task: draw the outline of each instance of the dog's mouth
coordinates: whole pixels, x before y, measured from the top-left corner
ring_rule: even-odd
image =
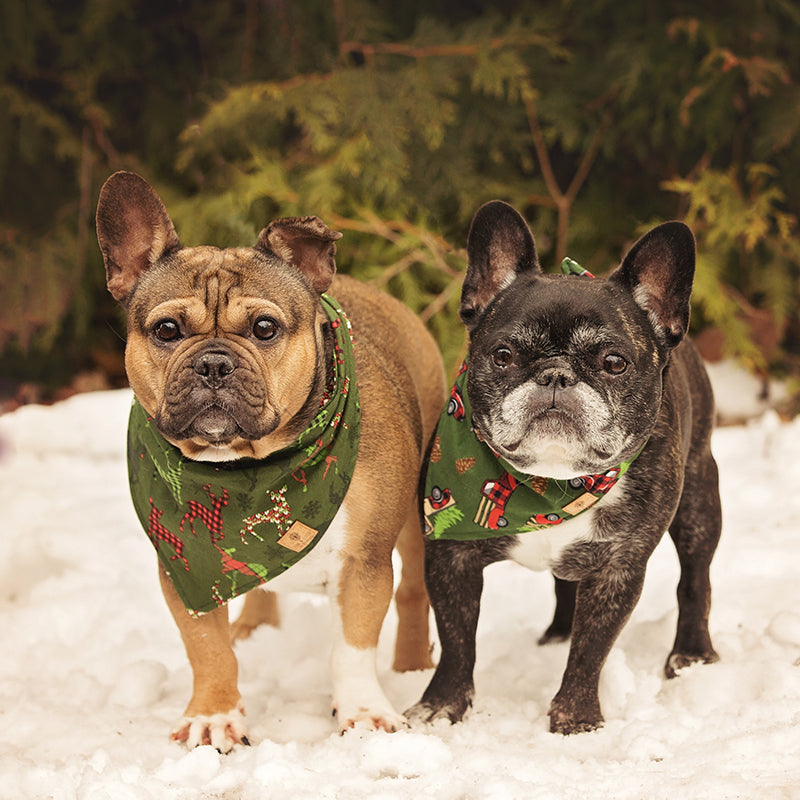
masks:
[[[233,415],[222,407],[217,405],[213,405],[198,413],[187,428],[190,438],[205,440],[210,444],[217,445],[229,444],[235,438],[249,438],[242,435],[243,431],[241,426]]]
[[[177,409],[169,408],[155,421],[164,435],[176,440],[191,440],[211,446],[224,446],[241,439],[252,441],[260,439],[276,430],[280,423],[280,414],[276,412],[257,414],[253,414],[250,409],[218,397],[193,408],[188,408],[184,405]]]
[[[473,415],[473,425],[480,438],[515,469],[524,474],[546,475],[555,478],[568,478],[591,471],[587,466],[599,459],[599,450],[605,450],[591,433],[583,418],[564,407],[540,406],[534,409],[529,406],[525,415],[517,415],[511,419],[495,415],[485,419]]]

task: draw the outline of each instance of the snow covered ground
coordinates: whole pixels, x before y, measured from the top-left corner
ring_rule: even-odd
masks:
[[[338,737],[330,712],[328,606],[314,595],[293,595],[283,601],[283,629],[261,629],[238,647],[252,745],[222,757],[208,746],[189,752],[167,738],[189,697],[191,677],[179,637],[159,592],[155,556],[130,507],[123,458],[128,391],[84,394],[52,407],[26,406],[0,420],[0,798],[223,800],[350,798],[460,798],[567,798],[673,800],[677,798],[800,798],[800,419],[784,424],[770,411],[744,426],[718,429],[713,445],[721,467],[725,533],[713,567],[712,637],[722,660],[717,665],[692,667],[674,681],[664,681],[661,670],[674,635],[677,558],[666,540],[651,560],[644,595],[604,668],[601,697],[607,724],[597,732],[564,738],[548,733],[547,705],[558,687],[568,646],[536,646],[553,607],[551,579],[507,563],[489,568],[478,640],[477,695],[474,709],[463,723],[396,732],[354,732]],[[388,695],[400,710],[417,701],[431,674],[394,674],[389,667],[396,618],[390,611],[379,652],[380,674]]]

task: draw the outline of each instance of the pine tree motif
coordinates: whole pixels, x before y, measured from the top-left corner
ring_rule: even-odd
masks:
[[[164,463],[168,465],[166,468],[161,464],[162,459],[153,459],[153,463],[162,479],[168,486],[177,504],[182,505],[181,497],[182,483],[181,479],[182,467],[180,460],[175,461],[171,456],[171,451],[165,451]]]

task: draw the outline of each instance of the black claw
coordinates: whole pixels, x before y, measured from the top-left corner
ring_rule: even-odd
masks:
[[[240,741],[243,745],[247,746],[251,746],[251,744],[247,736],[243,736]]]

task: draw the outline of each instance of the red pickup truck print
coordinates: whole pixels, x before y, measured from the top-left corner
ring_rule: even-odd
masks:
[[[499,478],[486,480],[481,487],[481,500],[473,522],[491,530],[501,529],[508,525],[508,521],[504,515],[506,504],[518,485],[518,481],[508,472],[504,472]]]
[[[583,488],[588,492],[595,494],[605,494],[614,486],[617,481],[620,471],[620,467],[615,467],[602,474],[590,475],[582,476],[570,479],[569,484],[575,488]]]

